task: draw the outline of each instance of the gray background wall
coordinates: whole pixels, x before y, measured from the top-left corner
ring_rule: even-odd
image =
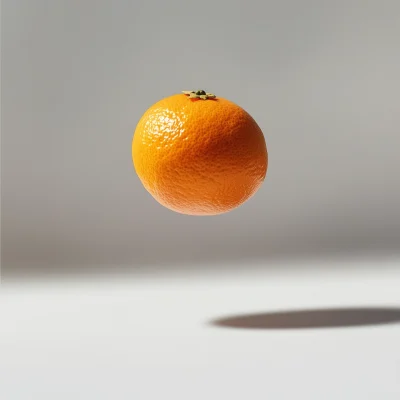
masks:
[[[227,264],[252,260],[319,255],[327,257],[349,253],[391,255],[400,253],[400,133],[400,1],[328,1],[294,0],[272,1],[203,0],[199,1],[2,0],[2,251],[3,273],[37,273],[89,267],[94,271],[106,264],[122,264],[134,267],[158,263],[176,266],[217,261]],[[146,108],[159,99],[185,89],[202,88],[239,103],[253,115],[265,133],[271,161],[266,182],[255,197],[236,211],[216,217],[188,217],[163,209],[143,190],[131,164],[131,138],[137,121]]]

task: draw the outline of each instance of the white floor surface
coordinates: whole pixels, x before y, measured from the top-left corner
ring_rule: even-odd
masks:
[[[391,261],[383,263],[333,263],[319,268],[317,262],[309,267],[284,265],[273,270],[239,268],[236,272],[206,273],[162,272],[161,267],[148,274],[90,279],[82,279],[3,284],[0,297],[0,400],[210,400],[276,399],[343,400],[400,400],[400,320],[380,325],[379,318],[354,314],[354,322],[346,316],[346,309],[379,307],[400,308],[400,262]],[[262,317],[252,322],[251,317],[238,320],[239,327],[224,327],[213,325],[213,320],[262,312]],[[338,309],[336,318],[327,312],[325,317],[309,315],[304,310],[323,310]],[[269,312],[292,311],[294,316],[278,321]]]

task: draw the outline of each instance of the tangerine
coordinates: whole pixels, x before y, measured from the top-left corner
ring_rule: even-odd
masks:
[[[199,91],[188,91],[165,98],[151,106],[140,119],[135,130],[132,142],[132,160],[139,179],[150,194],[162,205],[179,213],[193,215],[214,215],[231,211],[242,204],[255,194],[265,179],[268,163],[268,155],[264,135],[254,119],[241,107],[230,101],[199,89]]]

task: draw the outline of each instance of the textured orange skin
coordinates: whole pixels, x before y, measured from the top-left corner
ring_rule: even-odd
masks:
[[[167,208],[180,213],[194,215],[214,215],[227,212],[239,206],[247,200],[258,190],[266,176],[268,157],[266,145],[262,131],[252,117],[238,105],[219,97],[207,100],[191,99],[184,94],[176,94],[158,102],[147,110],[138,123],[132,140],[132,156],[135,169],[143,185],[156,200]]]

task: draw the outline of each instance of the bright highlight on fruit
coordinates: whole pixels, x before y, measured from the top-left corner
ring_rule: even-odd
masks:
[[[137,174],[147,191],[162,205],[179,213],[193,215],[216,215],[233,210],[253,196],[260,187],[265,178],[268,164],[268,156],[265,140],[261,129],[250,115],[235,103],[202,90],[188,91],[162,99],[147,110],[141,118],[134,133],[132,144],[132,159]]]

